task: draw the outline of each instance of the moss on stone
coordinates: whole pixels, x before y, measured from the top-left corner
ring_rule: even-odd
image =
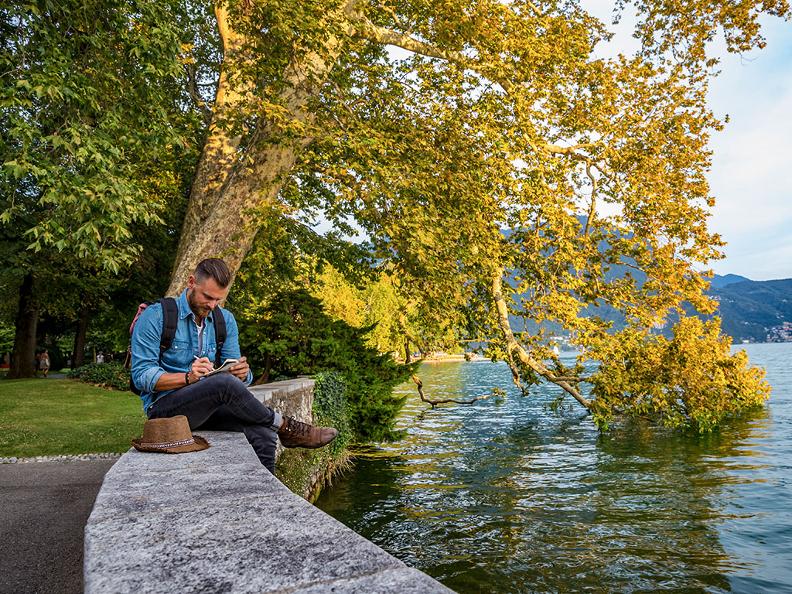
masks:
[[[318,450],[292,449],[284,451],[279,458],[275,475],[292,491],[310,501],[314,501],[323,488],[329,485],[334,477],[349,466],[348,446],[353,436],[350,427],[346,395],[346,386],[341,375],[335,372],[322,372],[315,376],[313,412],[314,424],[335,427],[339,432],[338,437],[329,445]]]

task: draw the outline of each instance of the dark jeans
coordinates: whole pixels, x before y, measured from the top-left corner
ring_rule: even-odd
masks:
[[[243,432],[263,465],[274,475],[277,438],[277,430],[272,426],[281,419],[280,415],[257,400],[242,381],[228,373],[220,373],[179,389],[156,401],[148,411],[148,418],[159,418],[186,415],[191,429],[202,429]]]

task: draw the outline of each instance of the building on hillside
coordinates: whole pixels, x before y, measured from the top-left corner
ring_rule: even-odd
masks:
[[[771,327],[769,330],[766,338],[767,342],[792,342],[792,322],[784,322],[780,325]]]

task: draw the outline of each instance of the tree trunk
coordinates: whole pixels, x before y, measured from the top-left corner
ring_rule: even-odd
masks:
[[[240,136],[230,136],[226,122],[233,119],[238,110],[243,109],[251,90],[249,85],[241,89],[237,89],[229,83],[229,70],[236,67],[243,58],[239,54],[244,40],[229,27],[227,8],[219,3],[215,7],[215,13],[223,46],[224,58],[213,109],[212,121],[209,127],[208,136],[196,169],[181,235],[182,239],[177,249],[176,264],[189,258],[190,242],[184,241],[184,237],[195,237],[201,233],[203,224],[209,217],[212,207],[221,197],[223,185],[230,175],[233,168],[237,149],[241,140]],[[181,290],[169,290],[166,294],[175,295]]]
[[[342,41],[338,36],[330,35],[325,39],[321,54],[316,51],[295,53],[300,57],[287,66],[283,76],[284,86],[276,100],[307,133],[301,136],[292,132],[287,135],[272,123],[263,121],[251,132],[245,150],[238,150],[241,139],[229,137],[226,118],[245,111],[252,96],[252,86],[227,75],[227,70],[246,59],[237,52],[244,40],[230,26],[227,12],[220,7],[216,11],[219,31],[224,44],[224,72],[219,82],[209,137],[204,147],[193,184],[167,295],[177,295],[182,291],[195,267],[204,258],[219,257],[224,259],[235,276],[261,225],[256,219],[256,208],[277,204],[279,192],[296,162],[299,152],[313,140],[309,132],[314,117],[307,109],[307,104],[324,82],[340,52]]]
[[[296,151],[292,146],[276,146],[260,151],[253,173],[245,169],[235,170],[227,181],[222,192],[206,217],[201,220],[201,232],[183,234],[180,239],[179,256],[176,262],[167,294],[174,296],[179,294],[184,288],[190,275],[201,260],[210,257],[222,257],[234,276],[251,246],[260,225],[255,218],[255,209],[267,203],[274,204],[286,176],[296,162]]]
[[[407,364],[411,363],[411,353],[409,340],[406,337],[404,341],[405,359],[405,364]]]
[[[269,381],[272,361],[271,360],[271,354],[267,353],[264,360],[264,370],[260,376],[253,382],[254,385],[258,385],[266,383]]]
[[[39,312],[34,300],[33,290],[34,286],[34,281],[32,273],[27,273],[20,288],[18,309],[16,320],[16,329],[14,347],[8,377],[13,379],[20,378],[30,378],[35,377],[36,370],[35,347]]]
[[[87,309],[81,310],[72,353],[71,362],[72,369],[76,369],[84,364],[84,355],[87,331],[90,316]]]

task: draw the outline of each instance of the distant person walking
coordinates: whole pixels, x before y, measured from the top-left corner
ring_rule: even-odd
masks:
[[[104,363],[104,356],[102,352],[99,352],[96,356],[96,363],[100,363],[98,364]]]
[[[44,350],[39,356],[39,370],[43,372],[44,378],[47,378],[50,367],[50,359],[47,350]]]

